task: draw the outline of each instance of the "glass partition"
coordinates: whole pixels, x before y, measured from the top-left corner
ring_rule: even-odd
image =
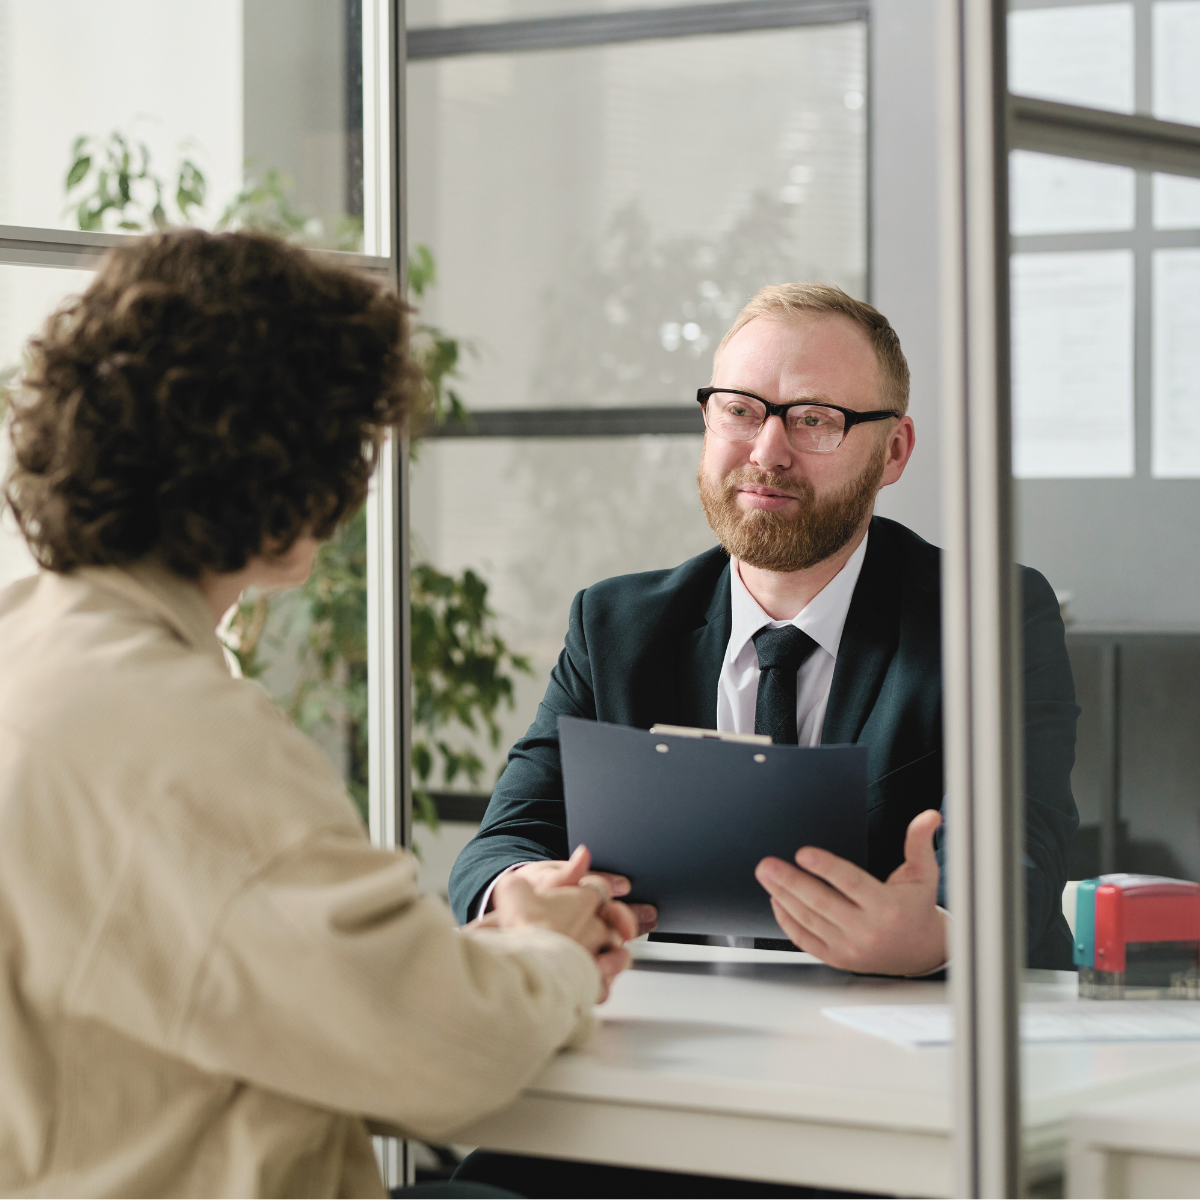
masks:
[[[561,648],[574,593],[607,576],[676,565],[714,544],[694,483],[703,431],[694,392],[708,382],[715,346],[743,302],[766,282],[827,278],[862,296],[866,280],[866,27],[861,21],[689,36],[684,9],[672,36],[562,49],[426,56],[408,65],[408,234],[426,337],[452,343],[457,357],[443,382],[446,419],[420,447],[412,475],[414,579],[440,577],[447,588],[475,579],[485,588],[486,624],[506,649],[495,657],[512,695],[493,709],[495,740],[481,718],[475,730],[422,717],[421,621],[414,621],[415,742],[442,741],[475,757],[473,774],[436,757],[417,784],[444,818],[438,831],[419,830],[428,888],[443,891],[454,857],[475,828],[508,748],[529,726]],[[623,5],[410,5],[409,29],[471,21],[611,12]]]
[[[1025,697],[1025,869],[1027,880],[1041,849],[1031,839],[1040,824],[1047,732],[1056,726],[1079,824],[1062,863],[1061,919],[1069,926],[1067,962],[1030,960],[1026,971],[1020,1021],[1026,1185],[1046,1193],[1074,1184],[1062,1178],[1063,1158],[1047,1134],[1048,1110],[1056,1091],[1063,1114],[1078,1112],[1101,1097],[1152,1088],[1182,1073],[1200,1073],[1200,1040],[1164,1043],[1154,1006],[1113,1007],[1112,1001],[1162,1000],[1187,994],[1176,982],[1197,972],[1195,943],[1162,941],[1148,923],[1110,924],[1096,901],[1095,878],[1118,876],[1124,905],[1138,905],[1139,875],[1200,881],[1200,775],[1195,736],[1200,711],[1200,577],[1193,548],[1200,504],[1200,180],[1141,169],[1015,150],[1009,155],[1013,552],[1024,589],[1020,654]],[[1009,13],[1008,78],[1012,92],[1194,125],[1200,120],[1195,64],[1200,42],[1200,5],[1184,0],[1067,4],[1012,0]],[[1044,703],[1052,664],[1066,661],[1057,711]],[[1027,888],[1027,943],[1048,899]],[[1102,962],[1100,920],[1119,961]],[[1038,617],[1029,597],[1036,583],[1049,609]],[[1077,722],[1067,717],[1068,686],[1078,708]],[[1156,133],[1144,125],[1143,142],[1151,147]]]

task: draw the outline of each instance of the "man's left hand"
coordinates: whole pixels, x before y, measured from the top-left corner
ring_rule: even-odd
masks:
[[[942,820],[938,810],[926,810],[913,819],[907,830],[904,861],[883,883],[851,862],[816,847],[802,847],[794,857],[801,870],[776,857],[763,858],[756,869],[756,878],[770,895],[774,915],[784,933],[798,947],[836,968],[863,973],[895,975],[917,975],[933,971],[948,960],[948,930],[946,916],[936,907],[939,872],[932,837]]]

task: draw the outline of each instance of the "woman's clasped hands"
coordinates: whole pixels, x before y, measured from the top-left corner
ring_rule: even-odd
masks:
[[[572,938],[592,954],[601,978],[601,991],[598,1002],[606,1000],[613,980],[631,965],[632,958],[624,943],[638,935],[638,920],[627,905],[613,898],[611,886],[604,875],[592,873],[590,851],[580,845],[566,863],[555,865],[564,869],[553,886],[537,890],[517,872],[508,872],[497,881],[491,897],[491,910],[465,928],[515,928],[531,926],[548,929]]]

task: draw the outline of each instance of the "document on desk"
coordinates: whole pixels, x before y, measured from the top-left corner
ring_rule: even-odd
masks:
[[[701,731],[657,727],[655,732],[561,716],[559,725],[569,846],[588,845],[596,868],[627,875],[633,884],[630,900],[656,904],[662,932],[781,938],[767,894],[753,875],[758,861],[773,854],[790,862],[801,845],[817,845],[860,865],[866,866],[866,747],[857,746],[798,747],[698,735]]]
[[[1192,1001],[1086,1001],[1023,1004],[1021,1011],[1021,1041],[1026,1044],[1132,1042],[1200,1041],[1200,1003]],[[906,1046],[925,1047],[953,1044],[953,1015],[948,1005],[868,1005],[822,1009],[824,1016],[856,1029]]]

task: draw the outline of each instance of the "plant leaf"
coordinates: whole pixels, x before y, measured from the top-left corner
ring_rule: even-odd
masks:
[[[66,187],[68,191],[75,187],[86,175],[91,166],[91,160],[90,156],[85,155],[76,159],[71,167],[66,180]]]

